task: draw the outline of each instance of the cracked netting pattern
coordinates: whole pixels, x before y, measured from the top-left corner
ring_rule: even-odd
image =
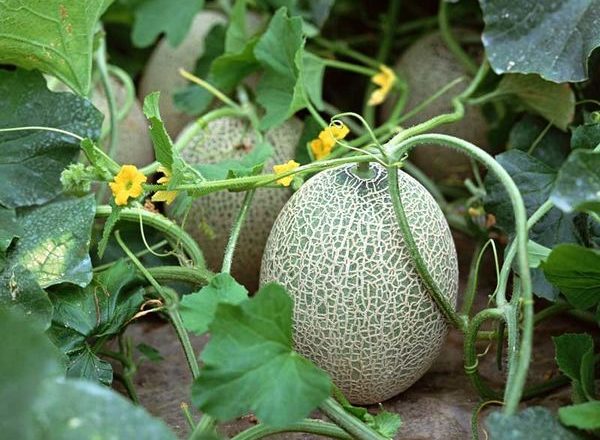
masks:
[[[276,220],[266,246],[261,271],[261,284],[276,281],[287,287],[295,300],[294,312],[295,342],[297,350],[328,372],[335,383],[353,403],[368,404],[383,401],[406,389],[422,376],[437,356],[445,338],[447,326],[441,313],[418,276],[402,238],[389,195],[386,170],[378,164],[371,164],[377,175],[373,179],[365,180],[353,175],[350,165],[324,171],[312,178],[290,199]],[[418,247],[435,281],[451,303],[455,306],[458,284],[458,272],[456,252],[447,222],[433,198],[418,182],[405,173],[399,172],[399,180],[405,211]]]
[[[257,288],[262,255],[267,238],[277,215],[291,195],[289,189],[259,188],[256,192],[239,237],[232,265],[232,275],[252,292]],[[219,272],[232,225],[246,193],[221,191],[201,197],[195,201],[188,217],[185,228],[198,242],[204,253],[208,268]],[[238,159],[254,146],[255,137],[249,125],[245,120],[237,118],[223,118],[209,123],[207,129],[191,141],[182,152],[182,157],[191,164],[214,163],[227,159]],[[274,164],[286,162],[294,157],[294,153],[302,131],[302,122],[294,118],[266,133],[266,138],[273,148],[274,154],[266,163],[264,170],[269,173]],[[202,228],[202,224],[207,224],[215,235],[211,238]]]

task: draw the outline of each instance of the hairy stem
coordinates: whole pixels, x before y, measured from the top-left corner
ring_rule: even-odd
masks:
[[[353,438],[341,428],[333,424],[319,420],[305,419],[303,421],[295,423],[285,427],[279,428],[275,428],[260,424],[250,428],[234,436],[231,440],[255,440],[279,433],[286,432],[296,432],[309,433],[344,440],[352,440]]]
[[[384,437],[369,427],[357,418],[347,412],[336,400],[330,397],[320,404],[320,408],[325,414],[330,419],[346,431],[353,438],[360,440],[384,440]]]
[[[221,272],[226,273],[230,273],[234,253],[238,238],[249,209],[251,203],[255,192],[255,190],[247,191],[232,227],[227,245],[225,251],[222,265]]]

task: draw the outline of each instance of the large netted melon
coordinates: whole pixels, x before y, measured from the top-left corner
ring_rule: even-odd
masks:
[[[466,79],[451,89],[417,114],[402,123],[403,127],[409,127],[428,120],[435,116],[454,111],[451,100],[468,86],[471,78],[461,63],[449,49],[439,33],[433,33],[421,38],[411,45],[403,54],[394,69],[401,74],[408,86],[408,99],[404,112],[409,112],[460,76]],[[470,160],[463,154],[446,148],[427,145],[414,150],[409,158],[431,177],[438,181],[462,180],[471,174]],[[471,142],[484,149],[488,149],[487,132],[487,124],[479,106],[466,106],[464,118],[457,122],[436,127],[435,132],[455,136]],[[395,101],[389,100],[382,106],[381,117],[387,121]],[[459,36],[465,35],[465,31],[458,30],[454,31]]]
[[[185,86],[189,82],[179,74],[179,69],[182,68],[188,71],[193,71],[197,60],[204,53],[204,40],[213,27],[218,24],[223,24],[227,21],[223,15],[212,11],[201,11],[194,19],[186,37],[177,47],[172,47],[165,37],[158,43],[147,64],[140,83],[139,93],[141,99],[150,93],[156,91],[161,91],[160,105],[161,115],[168,132],[173,136],[177,135],[186,124],[190,122],[193,118],[178,110],[173,101],[174,93]]]
[[[257,288],[263,250],[269,233],[277,215],[291,195],[289,188],[259,188],[256,192],[245,222],[239,237],[232,265],[232,275],[252,292]],[[204,253],[208,267],[216,271],[220,270],[225,249],[233,222],[238,212],[245,193],[221,191],[203,196],[195,201],[186,221],[185,228],[199,243]],[[191,164],[199,164],[214,163],[229,159],[238,159],[252,149],[255,143],[255,135],[246,120],[237,118],[223,118],[209,123],[207,128],[189,143],[182,151],[183,158]],[[303,124],[297,119],[293,118],[266,133],[266,140],[273,146],[274,153],[265,166],[265,172],[271,172],[273,164],[280,164],[292,159],[302,131]],[[185,135],[187,129],[182,132],[181,136]]]
[[[447,331],[447,326],[441,312],[430,296],[413,264],[395,216],[388,189],[387,170],[378,164],[371,164],[375,176],[367,180],[354,174],[354,165],[347,165],[319,173],[302,186],[291,198],[281,211],[271,231],[263,257],[260,284],[275,281],[287,287],[294,299],[294,337],[296,349],[330,374],[334,382],[354,404],[369,404],[385,400],[406,389],[422,376],[439,353]],[[456,253],[448,225],[441,211],[429,193],[412,177],[400,171],[399,186],[405,211],[418,247],[435,281],[450,303],[456,304],[458,273]]]

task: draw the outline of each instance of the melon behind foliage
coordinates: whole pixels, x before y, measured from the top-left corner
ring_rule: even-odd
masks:
[[[371,164],[376,176],[366,180],[355,175],[351,164],[323,171],[305,183],[283,208],[274,225],[266,246],[261,272],[261,285],[275,280],[287,287],[294,299],[295,342],[297,350],[329,373],[334,382],[353,403],[369,404],[383,401],[406,389],[422,376],[439,353],[448,328],[441,312],[428,293],[413,264],[396,219],[388,189],[387,171],[379,164]],[[431,196],[419,183],[407,174],[400,172],[399,181],[405,211],[420,251],[435,281],[451,303],[456,304],[458,282],[457,256],[448,225],[440,209]]]

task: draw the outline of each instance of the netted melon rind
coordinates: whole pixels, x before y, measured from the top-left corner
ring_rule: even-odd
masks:
[[[257,288],[263,250],[271,228],[279,212],[292,194],[288,188],[259,188],[256,192],[238,241],[232,265],[232,275],[252,292]],[[199,243],[204,253],[208,267],[216,271],[220,270],[225,249],[233,221],[238,212],[245,193],[221,191],[204,196],[194,201],[186,222],[186,229]],[[237,118],[223,118],[209,123],[207,128],[181,151],[183,158],[191,164],[213,163],[228,159],[239,159],[254,146],[255,137],[247,121]],[[271,172],[274,164],[283,163],[293,158],[302,130],[302,122],[293,118],[266,133],[266,140],[273,146],[274,153],[264,167],[265,172]],[[214,235],[211,239],[203,229],[202,224],[208,224]],[[188,128],[181,132],[183,136]]]
[[[448,48],[438,31],[420,38],[405,51],[398,61],[394,69],[401,74],[408,87],[408,98],[404,112],[410,111],[456,79],[463,77],[463,81],[435,100],[417,114],[402,123],[403,127],[409,127],[428,120],[436,116],[453,111],[452,98],[460,93],[468,86],[471,78],[461,63]],[[409,158],[431,177],[438,181],[447,179],[458,180],[471,176],[471,165],[468,157],[459,152],[438,146],[426,145],[413,150]],[[471,142],[491,153],[487,136],[488,125],[479,106],[465,106],[464,118],[451,124],[440,125],[433,130],[437,133],[452,135]],[[394,100],[387,100],[382,107],[381,114],[383,119],[387,120],[394,104]],[[467,31],[455,28],[455,35],[465,35]]]
[[[296,349],[330,374],[334,382],[353,403],[368,404],[383,401],[406,389],[422,376],[439,353],[447,331],[447,326],[441,313],[429,295],[413,265],[396,220],[387,186],[387,172],[379,164],[371,164],[377,175],[373,179],[365,180],[353,175],[350,165],[324,171],[306,182],[280,212],[267,242],[261,270],[261,285],[274,280],[287,287],[295,300],[294,319]],[[406,214],[418,246],[434,279],[450,302],[456,304],[458,273],[456,252],[447,222],[431,195],[415,179],[400,171],[399,184]]]

